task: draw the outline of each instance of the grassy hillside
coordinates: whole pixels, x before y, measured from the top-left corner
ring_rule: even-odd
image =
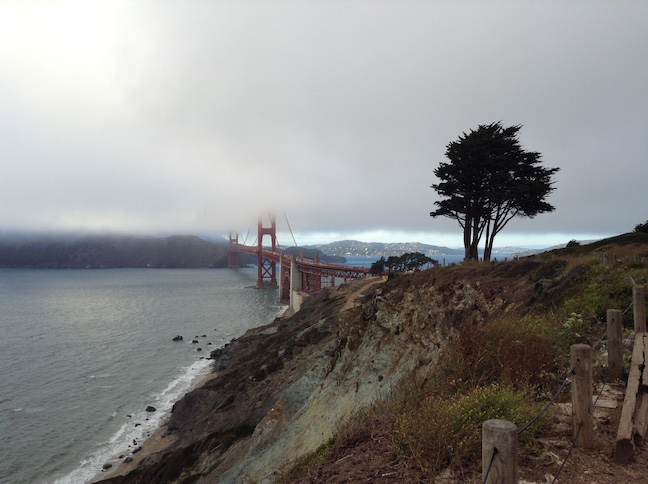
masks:
[[[467,310],[452,322],[451,336],[434,365],[417,368],[384,398],[361,411],[339,428],[335,438],[295,466],[283,482],[347,482],[373,475],[409,482],[428,482],[441,473],[454,479],[445,482],[481,482],[481,422],[491,418],[503,418],[514,422],[520,428],[531,420],[556,392],[568,374],[570,344],[583,343],[595,346],[594,377],[598,386],[606,382],[607,370],[605,335],[607,309],[623,309],[625,353],[629,360],[633,324],[632,299],[632,281],[640,285],[648,284],[648,234],[632,233],[582,246],[576,245],[514,262],[466,265],[437,269],[395,278],[384,285],[381,295],[404,291],[403,286],[424,286],[432,277],[435,285],[448,287],[471,286],[484,296],[486,303],[475,299],[473,305],[492,303],[489,317],[482,318]],[[557,473],[559,459],[549,459],[550,452],[566,454],[572,431],[561,413],[552,408],[520,436],[520,476],[532,482],[544,482],[544,475]],[[611,459],[616,428],[607,416],[597,438],[597,449],[589,453],[582,451],[561,476],[561,482],[582,482],[579,473],[590,473],[590,466],[598,466],[613,477],[597,482],[645,482],[646,472],[636,467],[616,468]],[[569,402],[570,396],[568,386],[557,401]],[[421,337],[429,330],[422,327]]]
[[[213,353],[215,373],[211,379],[176,403],[164,434],[171,439],[159,450],[139,452],[130,465],[106,483],[175,482],[179,483],[298,482],[480,482],[480,436],[483,420],[500,417],[525,427],[563,384],[569,373],[569,345],[579,342],[596,346],[593,368],[597,388],[607,379],[606,344],[598,344],[606,329],[606,309],[626,310],[623,319],[627,355],[632,331],[632,283],[648,283],[648,243],[642,235],[631,234],[585,246],[570,244],[566,249],[509,262],[465,264],[366,280],[327,288],[307,298],[299,312],[255,329]],[[530,482],[546,482],[545,474],[556,475],[572,440],[568,387],[553,406],[519,436],[520,478]],[[610,461],[619,411],[597,415],[597,449],[575,449],[559,482],[590,483],[594,474],[599,482],[648,482],[647,448],[634,465],[619,467]],[[622,381],[606,385],[622,393]],[[434,481],[441,473],[450,479]]]

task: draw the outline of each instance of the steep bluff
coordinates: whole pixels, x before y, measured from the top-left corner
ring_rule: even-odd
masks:
[[[175,441],[165,450],[149,456],[131,473],[105,481],[113,483],[183,482],[273,482],[296,461],[326,443],[352,414],[375,400],[383,398],[408,374],[428,371],[436,362],[441,349],[458,326],[477,323],[500,311],[508,311],[537,301],[537,289],[519,274],[530,274],[539,264],[530,261],[503,265],[496,278],[491,277],[491,268],[448,268],[403,275],[386,282],[377,279],[358,281],[312,295],[295,315],[249,331],[245,335],[213,353],[215,376],[175,404],[166,433],[173,435]]]

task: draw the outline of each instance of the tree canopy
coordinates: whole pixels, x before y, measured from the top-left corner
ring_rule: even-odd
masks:
[[[635,232],[642,233],[648,233],[648,220],[642,224],[637,224],[634,229]]]
[[[442,199],[435,202],[437,209],[429,213],[432,217],[445,216],[457,220],[463,230],[465,254],[465,260],[478,259],[478,245],[484,235],[485,241],[484,260],[490,260],[495,236],[516,216],[529,217],[554,210],[553,206],[546,202],[546,198],[554,190],[552,177],[560,168],[542,168],[540,153],[523,150],[517,136],[522,125],[503,127],[501,122],[486,125],[482,125],[448,144],[445,155],[450,161],[441,163],[433,172],[441,182],[431,185]]]
[[[383,257],[373,263],[370,270],[370,274],[377,275],[382,274],[383,270],[394,271],[420,270],[423,266],[430,265],[437,265],[438,261],[428,257],[421,253],[417,252],[407,253],[398,256],[389,256],[387,260]]]

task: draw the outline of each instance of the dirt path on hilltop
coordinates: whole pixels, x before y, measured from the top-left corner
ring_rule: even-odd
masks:
[[[356,299],[362,295],[370,288],[378,284],[385,283],[386,279],[379,276],[372,277],[365,279],[366,283],[364,284],[357,290],[347,297],[346,303],[344,305],[341,310],[343,312],[352,309],[355,305]]]

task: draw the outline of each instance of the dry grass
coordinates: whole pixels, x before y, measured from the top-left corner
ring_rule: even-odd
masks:
[[[457,324],[450,342],[444,346],[438,362],[430,373],[407,379],[386,399],[363,411],[341,428],[321,463],[307,471],[301,482],[347,482],[350,476],[398,478],[401,482],[428,482],[445,468],[458,469],[463,480],[472,482],[479,473],[481,423],[490,418],[503,418],[522,426],[531,419],[560,385],[567,373],[569,346],[575,343],[596,344],[605,331],[605,311],[614,308],[625,310],[633,298],[628,276],[640,285],[648,283],[648,266],[640,257],[648,257],[648,244],[632,242],[628,245],[607,244],[577,247],[569,253],[555,253],[525,261],[492,265],[491,269],[472,265],[434,272],[435,284],[451,286],[461,272],[471,284],[479,280],[483,292],[499,287],[490,282],[508,277],[516,277],[512,284],[525,290],[509,294],[516,299],[514,312],[499,312],[479,323]],[[539,437],[556,436],[551,410],[522,435],[521,460],[540,453]],[[373,474],[351,457],[361,451],[371,460],[385,465]],[[425,273],[402,281],[405,286],[423,284]],[[604,264],[602,255],[605,251],[611,262],[617,253],[617,263]],[[623,319],[626,326],[633,324],[630,310]],[[595,369],[595,374],[604,375],[604,368]],[[354,463],[343,470],[341,462]]]

